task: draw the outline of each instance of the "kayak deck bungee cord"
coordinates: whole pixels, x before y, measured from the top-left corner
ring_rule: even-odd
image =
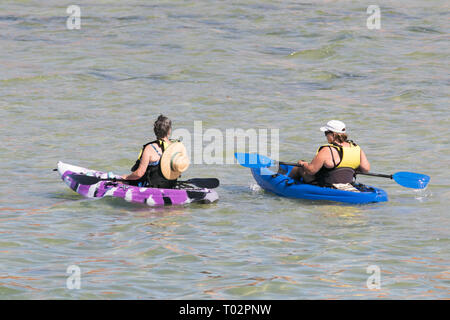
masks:
[[[72,190],[85,197],[90,198],[101,198],[107,196],[122,198],[128,202],[137,203],[143,203],[151,206],[174,205],[180,205],[192,203],[211,203],[218,200],[218,195],[216,191],[205,188],[188,187],[186,183],[182,184],[180,188],[168,189],[139,187],[126,184],[122,182],[112,180],[115,178],[120,179],[120,176],[111,177],[108,173],[84,168],[64,163],[59,161],[57,165],[57,169],[62,179]],[[83,179],[76,179],[80,176],[86,176],[95,177],[101,179],[112,179],[110,180],[99,180],[99,182],[92,184],[84,184],[79,182]]]

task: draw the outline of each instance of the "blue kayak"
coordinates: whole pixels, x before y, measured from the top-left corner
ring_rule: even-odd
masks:
[[[286,171],[286,173],[278,173],[271,171],[268,167],[258,168],[251,168],[251,171],[258,185],[265,190],[269,191],[281,196],[292,198],[315,200],[324,200],[342,202],[356,204],[361,204],[388,201],[387,193],[381,189],[356,183],[354,186],[359,191],[346,191],[327,187],[323,187],[299,182],[293,179],[288,177],[290,172],[293,167],[288,165],[280,165],[282,172]]]

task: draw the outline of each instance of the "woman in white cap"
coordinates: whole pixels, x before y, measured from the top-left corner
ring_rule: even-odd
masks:
[[[324,126],[319,129],[325,133],[328,143],[319,147],[315,156],[310,163],[301,160],[297,163],[302,167],[294,167],[289,176],[307,183],[317,184],[321,186],[329,186],[352,183],[354,179],[355,172],[358,171],[366,173],[370,171],[370,164],[363,150],[347,137],[345,124],[341,121],[337,120],[331,120]]]
[[[177,179],[182,172],[186,171],[190,163],[184,145],[179,141],[174,142],[169,139],[172,131],[172,124],[170,119],[162,115],[160,115],[154,124],[154,132],[156,136],[156,140],[150,142],[144,145],[135,164],[131,169],[132,173],[128,175],[123,175],[122,178],[128,180],[136,180],[128,184],[144,187],[163,188],[172,188],[176,186]]]

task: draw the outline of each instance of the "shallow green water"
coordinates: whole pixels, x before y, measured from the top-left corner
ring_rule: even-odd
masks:
[[[113,299],[222,299],[305,299],[448,298],[450,285],[449,222],[449,141],[448,117],[449,11],[445,1],[380,2],[382,30],[367,30],[367,6],[357,1],[299,3],[294,1],[158,1],[78,1],[82,11],[82,30],[66,30],[66,6],[58,1],[23,1],[1,1],[0,10],[0,123],[1,144],[0,181],[0,299]],[[52,169],[59,160],[94,169],[126,173],[143,144],[153,137],[150,126],[159,112],[171,116],[175,128],[193,129],[194,121],[203,121],[203,129],[252,128],[280,129],[280,160],[310,159],[324,138],[318,128],[333,117],[345,121],[351,137],[365,149],[374,172],[391,173],[404,170],[428,174],[433,178],[425,192],[405,189],[386,179],[363,177],[360,181],[386,189],[390,198],[389,203],[355,206],[283,199],[260,191],[247,169],[234,165],[193,165],[186,177],[216,176],[222,181],[217,204],[153,209],[114,199],[87,201],[67,188]],[[81,290],[66,289],[66,269],[72,264],[81,267]],[[381,270],[381,289],[368,290],[366,267],[377,264]]]

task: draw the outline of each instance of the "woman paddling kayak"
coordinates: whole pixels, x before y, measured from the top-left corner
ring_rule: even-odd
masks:
[[[170,119],[162,115],[160,115],[154,124],[154,132],[157,139],[144,145],[135,164],[131,169],[132,173],[128,175],[123,175],[122,178],[128,180],[136,180],[128,184],[141,187],[162,188],[174,188],[181,173],[187,170],[190,163],[184,145],[178,141],[171,141],[169,138],[172,131],[172,124]]]
[[[301,180],[305,183],[316,184],[320,186],[330,186],[342,184],[348,184],[353,182],[355,173],[357,171],[365,173],[369,172],[370,168],[370,164],[363,150],[355,143],[347,138],[345,125],[342,121],[336,120],[331,120],[325,126],[320,128],[325,134],[328,144],[322,145],[317,151],[316,155],[310,163],[301,160],[297,163],[302,167],[294,167],[289,176],[294,179]]]

